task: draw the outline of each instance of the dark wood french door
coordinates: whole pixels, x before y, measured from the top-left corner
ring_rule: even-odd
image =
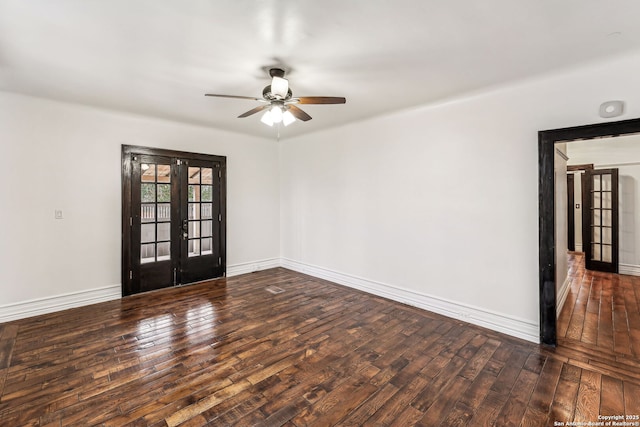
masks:
[[[571,251],[575,251],[575,194],[574,173],[567,173],[567,210],[568,250]]]
[[[584,175],[582,200],[583,206],[583,247],[585,254],[585,268],[598,271],[618,273],[618,221],[618,169],[599,169],[586,171]]]
[[[122,152],[123,212],[123,295],[127,295],[196,282],[225,275],[225,222],[226,218],[225,189],[226,157],[129,146],[123,146]]]

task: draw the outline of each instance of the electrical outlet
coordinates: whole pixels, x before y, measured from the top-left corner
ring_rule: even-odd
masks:
[[[63,219],[63,211],[61,209],[57,209],[56,211],[55,209],[54,215],[55,219]]]

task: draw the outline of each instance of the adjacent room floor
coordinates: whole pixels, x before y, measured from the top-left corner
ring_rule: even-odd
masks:
[[[215,426],[228,425],[265,426],[349,425],[442,426],[526,425],[538,427],[566,421],[597,421],[599,415],[640,415],[640,371],[630,343],[629,354],[620,359],[609,349],[591,352],[598,345],[574,339],[571,319],[557,350],[547,348],[298,273],[280,268],[186,287],[169,289],[0,325],[0,425],[82,425]],[[582,299],[578,290],[569,307]]]
[[[584,253],[569,252],[569,270],[570,290],[558,320],[558,336],[562,344],[566,346],[580,345],[604,354],[616,355],[621,359],[633,361],[640,358],[640,277],[585,270]]]

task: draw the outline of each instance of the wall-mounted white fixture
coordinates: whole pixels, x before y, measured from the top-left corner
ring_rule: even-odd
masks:
[[[612,101],[608,101],[601,104],[599,109],[599,113],[600,117],[605,118],[609,118],[621,116],[624,112],[624,102],[619,100],[614,100]]]

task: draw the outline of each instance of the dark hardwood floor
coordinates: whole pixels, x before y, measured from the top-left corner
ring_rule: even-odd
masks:
[[[558,337],[567,345],[583,344],[598,351],[635,359],[640,358],[640,277],[585,270],[584,253],[569,252],[569,268],[570,290],[558,320]]]
[[[0,426],[132,425],[137,426],[332,426],[408,426],[412,425],[435,426],[550,426],[560,422],[597,422],[599,416],[617,415],[634,417],[640,414],[640,364],[632,357],[619,359],[609,351],[595,352],[586,344],[549,349],[474,326],[280,268],[186,287],[165,290],[0,325]],[[273,294],[267,288],[280,288],[284,292]]]

